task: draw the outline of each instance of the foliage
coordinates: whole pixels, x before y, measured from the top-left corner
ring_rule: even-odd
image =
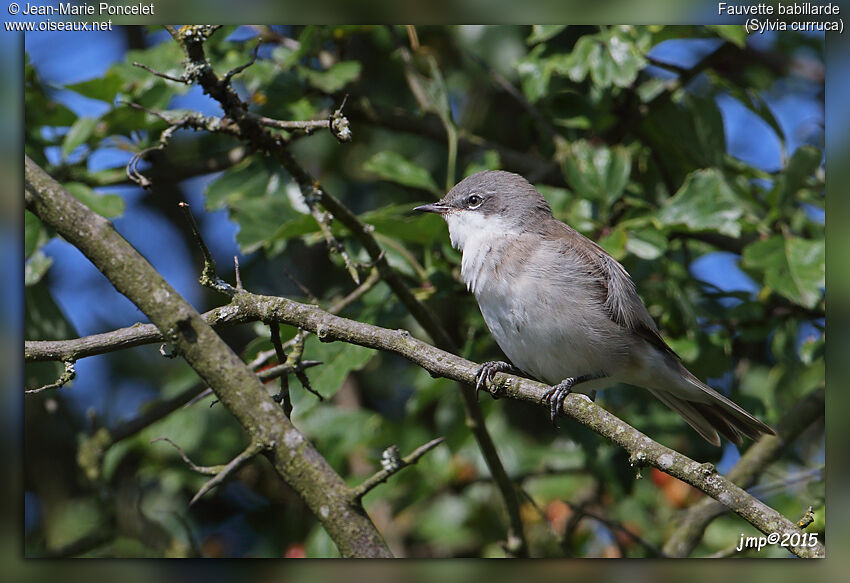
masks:
[[[256,114],[283,120],[326,119],[349,94],[343,113],[352,121],[353,142],[340,145],[326,129],[306,136],[296,130],[278,130],[301,163],[372,229],[390,264],[437,314],[467,357],[478,362],[500,357],[473,300],[459,281],[459,260],[438,217],[411,217],[410,208],[440,195],[441,185],[483,168],[501,168],[526,174],[548,198],[556,215],[599,243],[626,266],[666,338],[692,371],[771,424],[824,381],[824,251],[822,142],[798,146],[775,171],[750,165],[732,154],[719,97],[734,99],[751,113],[739,122],[765,125],[787,152],[787,137],[764,99],[774,87],[823,87],[789,65],[801,52],[813,57],[809,39],[760,49],[725,27],[416,27],[418,50],[404,27],[305,27],[221,29],[206,42],[207,54],[219,75],[249,61],[256,33],[264,38],[257,62],[233,78],[238,91]],[[102,429],[119,427],[106,402],[126,420],[200,383],[185,363],[162,359],[154,345],[92,358],[104,369],[95,382],[82,371],[68,389],[27,398],[26,490],[40,517],[28,531],[27,553],[43,554],[96,532],[107,535],[87,551],[93,555],[324,556],[337,552],[310,512],[260,459],[193,506],[186,504],[204,480],[154,437],[170,437],[198,464],[224,464],[245,447],[244,436],[227,411],[205,399],[97,452],[92,473],[76,462]],[[26,64],[26,153],[97,213],[131,222],[155,215],[147,236],[188,230],[173,205],[202,191],[206,212],[224,210],[239,230],[222,257],[240,251],[243,283],[250,290],[331,305],[354,288],[340,253],[327,253],[326,238],[291,178],[275,160],[252,153],[199,182],[168,180],[208,175],[204,161],[232,153],[241,145],[225,134],[181,131],[140,170],[159,178],[125,210],[126,177],[120,164],[98,169],[91,160],[104,151],[135,153],[158,144],[166,122],[128,102],[177,118],[185,112],[187,87],[131,65],[135,60],[172,77],[182,74],[182,55],[176,43],[147,34],[148,48],[129,51],[99,76],[61,88],[107,106],[100,115],[74,113],[30,61]],[[500,556],[506,521],[503,504],[467,426],[453,385],[395,357],[309,338],[303,358],[325,363],[306,374],[326,400],[320,403],[291,379],[295,423],[351,485],[378,471],[381,450],[394,443],[405,454],[438,435],[447,441],[365,497],[365,506],[396,553],[408,556]],[[482,397],[481,404],[502,460],[525,494],[521,509],[532,551],[536,555],[651,556],[661,546],[678,511],[698,499],[695,490],[659,472],[640,480],[617,447],[570,423],[555,431],[545,423],[545,409]],[[33,214],[25,213],[27,339],[77,337],[56,290],[55,237]],[[723,453],[702,442],[673,412],[625,387],[601,395],[603,406],[650,436],[699,460],[716,462]],[[350,319],[424,333],[382,281],[342,311]],[[823,431],[820,425],[789,447],[771,472],[773,482],[823,463]],[[803,488],[776,487],[766,501],[794,520],[810,504],[823,513],[823,483],[814,478]],[[685,50],[697,39],[717,43],[693,66],[669,67],[652,56],[653,47],[673,39]],[[697,554],[729,548],[745,530],[735,516],[714,521]],[[265,326],[227,330],[226,339],[249,360],[271,347]],[[366,274],[369,257],[344,226],[332,220],[331,231]],[[27,387],[55,381],[62,366],[27,364]],[[708,283],[698,265],[725,260]],[[610,525],[617,522],[653,545],[643,545]],[[582,508],[607,519],[571,520]],[[199,303],[208,310],[222,298],[206,294]],[[736,286],[725,276],[750,277],[746,286]],[[99,332],[127,324],[117,317]],[[182,251],[196,252],[188,235]],[[204,209],[192,207],[204,225]]]

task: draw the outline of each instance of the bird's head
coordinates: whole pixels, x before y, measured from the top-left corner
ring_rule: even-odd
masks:
[[[438,202],[417,207],[413,210],[440,214],[447,221],[452,244],[462,251],[465,243],[472,236],[495,236],[502,237],[518,234],[539,226],[540,222],[552,217],[551,207],[535,187],[520,175],[503,171],[484,171],[469,176],[457,184]]]

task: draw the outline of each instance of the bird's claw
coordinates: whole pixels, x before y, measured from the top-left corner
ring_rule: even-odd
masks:
[[[571,393],[575,382],[575,378],[566,378],[558,384],[551,387],[543,396],[542,402],[550,406],[550,418],[554,427],[557,428],[557,418],[563,411],[563,405],[567,396]]]
[[[491,391],[489,384],[493,379],[496,372],[512,372],[516,369],[508,363],[501,361],[488,361],[481,365],[475,375],[475,392],[476,400],[478,400],[479,393],[482,389],[488,391],[494,399],[498,399],[502,391],[502,387],[493,387]]]

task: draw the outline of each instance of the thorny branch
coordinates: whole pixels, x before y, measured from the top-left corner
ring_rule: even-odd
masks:
[[[629,454],[631,463],[638,466],[653,466],[693,486],[721,503],[764,533],[800,533],[800,529],[792,522],[717,472],[711,464],[701,464],[656,442],[581,395],[571,393],[564,403],[564,413],[622,448]],[[288,299],[241,292],[225,307],[235,321],[278,321],[313,332],[323,341],[342,341],[397,354],[424,368],[434,375],[449,378],[473,387],[478,365],[416,339],[404,330],[390,330],[333,315],[315,306],[299,303]],[[538,382],[498,372],[492,381],[504,391],[504,396],[539,404],[548,387]],[[823,545],[819,544],[815,547],[794,547],[789,550],[802,557],[819,557],[824,555]]]
[[[270,133],[248,109],[231,85],[215,73],[205,55],[204,42],[218,28],[211,26],[184,26],[178,31],[170,30],[171,34],[184,50],[187,57],[184,77],[199,84],[208,95],[218,102],[226,114],[238,127],[243,138],[259,151],[275,156],[297,183],[304,199],[323,232],[331,250],[335,241],[325,220],[333,217],[349,229],[370,256],[382,277],[407,309],[439,346],[447,350],[455,350],[454,343],[437,318],[411,291],[401,277],[391,266],[369,227],[361,222],[353,212],[323,188],[309,172],[301,166],[287,148],[287,142],[279,136]],[[519,556],[527,555],[527,545],[522,526],[517,496],[484,423],[479,405],[469,392],[461,390],[468,426],[476,439],[497,486],[505,501],[510,523],[508,534],[508,551]],[[358,282],[357,265],[340,252],[348,270],[354,280]],[[320,205],[329,216],[320,215],[316,205]],[[449,141],[456,143],[456,135]]]
[[[75,360],[69,359],[64,361],[64,368],[62,373],[58,379],[54,382],[34,389],[26,389],[24,394],[37,394],[49,390],[60,388],[75,378],[76,373],[75,368]]]
[[[27,209],[75,246],[125,295],[158,327],[186,361],[215,391],[217,396],[251,437],[252,442],[258,442],[267,448],[266,456],[280,476],[298,493],[326,530],[344,556],[388,557],[392,556],[385,542],[361,506],[352,501],[346,484],[302,433],[293,426],[269,397],[256,376],[198,314],[127,241],[117,233],[111,223],[88,208],[26,157],[25,162],[25,200]]]
[[[759,477],[805,429],[824,415],[825,389],[821,388],[814,391],[793,408],[775,425],[776,436],[765,435],[747,450],[728,473],[727,478],[739,486],[746,489],[753,485]],[[725,506],[710,498],[706,498],[689,507],[678,521],[675,529],[664,544],[664,551],[668,556],[681,557],[689,556],[701,539],[708,525],[716,518],[728,510]]]
[[[404,468],[414,464],[423,456],[428,452],[443,442],[445,438],[439,437],[424,444],[403,458],[399,458],[397,446],[391,446],[385,450],[382,455],[382,464],[383,468],[371,476],[353,490],[351,495],[354,499],[359,500],[370,491],[382,483],[386,482],[390,477]]]
[[[265,445],[259,442],[253,442],[243,451],[227,464],[212,466],[198,466],[190,459],[181,447],[169,438],[162,437],[151,440],[151,443],[165,441],[175,448],[183,460],[193,471],[214,476],[202,486],[189,502],[190,507],[205,494],[234,474],[249,461],[265,449]]]

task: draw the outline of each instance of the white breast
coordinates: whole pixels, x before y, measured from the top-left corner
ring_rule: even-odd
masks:
[[[502,258],[504,248],[519,235],[491,217],[485,220],[474,213],[459,213],[446,216],[453,245],[463,251],[461,275],[467,286],[475,295],[485,321],[495,340],[512,363],[539,379],[552,385],[568,377],[599,373],[610,374],[621,367],[628,354],[628,345],[611,339],[617,335],[616,326],[605,313],[589,282],[582,279],[581,268],[570,255],[555,253],[559,264],[551,266],[552,254],[540,246],[529,248],[518,270],[495,269]],[[612,384],[611,379],[581,387],[587,391]]]
[[[452,245],[462,252],[461,275],[469,290],[476,293],[486,281],[488,272],[484,268],[489,255],[514,237],[518,235],[517,231],[509,227],[503,220],[495,216],[486,217],[482,214],[471,211],[456,211],[445,215]]]

